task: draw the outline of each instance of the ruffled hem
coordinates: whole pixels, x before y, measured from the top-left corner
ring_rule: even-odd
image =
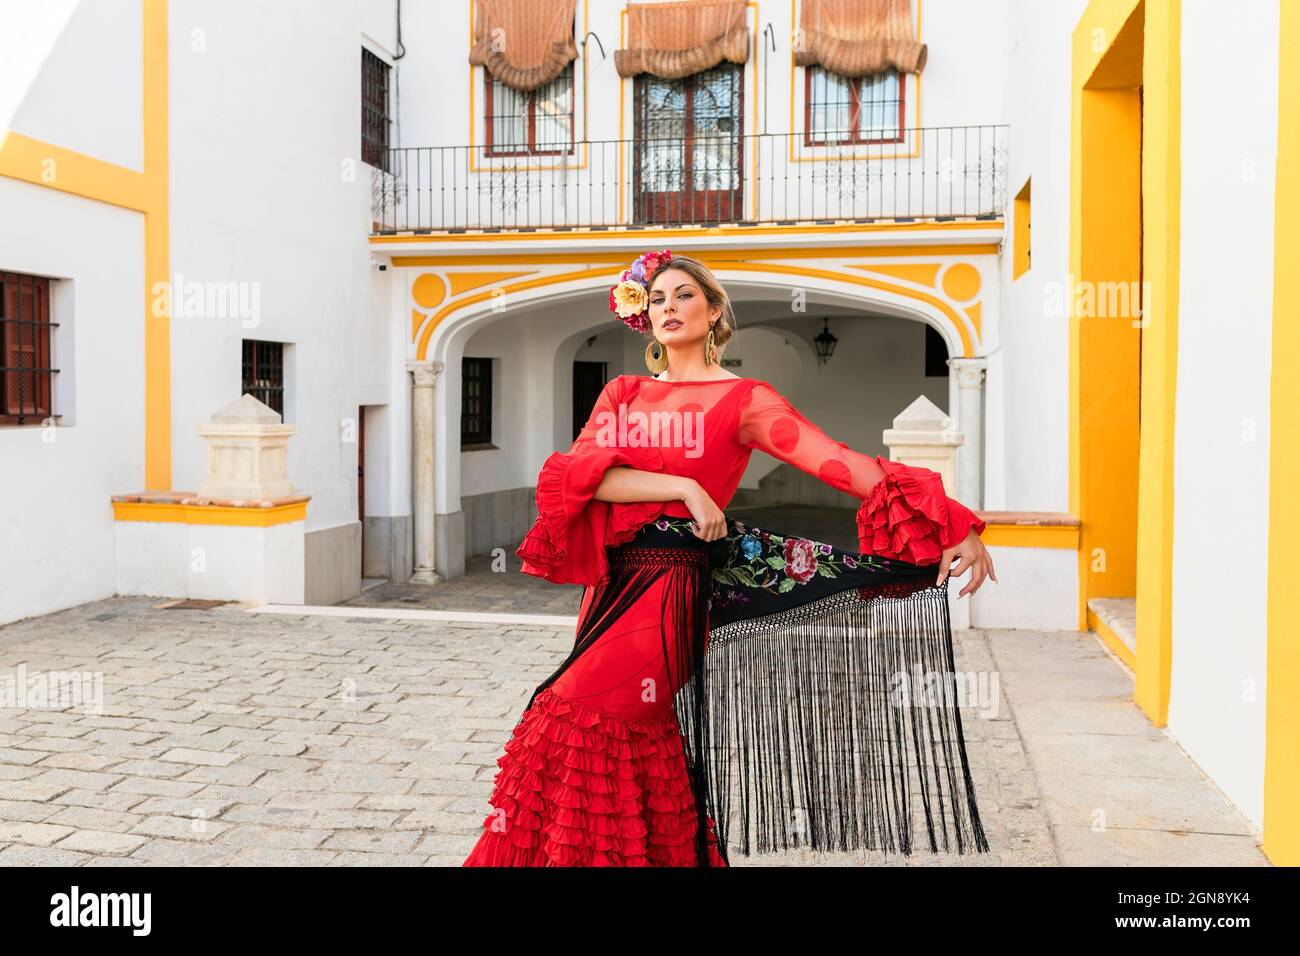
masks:
[[[919,565],[939,563],[944,550],[963,540],[972,528],[981,534],[986,524],[957,500],[947,497],[940,475],[935,471],[878,458],[887,473],[871,490],[858,508],[856,516],[861,552],[895,558]]]
[[[675,719],[626,720],[556,695],[549,687],[538,694],[506,743],[489,801],[494,809],[483,822],[484,832],[462,866],[694,866],[697,821],[694,795],[686,765],[682,734]],[[710,866],[727,866],[718,852],[713,820],[708,819]]]

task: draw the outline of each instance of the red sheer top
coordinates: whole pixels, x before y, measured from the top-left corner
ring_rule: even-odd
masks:
[[[593,497],[608,467],[622,466],[693,477],[724,511],[734,494],[755,447],[861,500],[856,516],[860,551],[921,564],[938,563],[943,550],[963,540],[972,528],[981,534],[985,524],[960,502],[946,496],[938,472],[860,453],[831,438],[796,410],[776,389],[764,381],[744,378],[697,382],[664,382],[645,376],[621,375],[605,386],[586,425],[567,452],[554,452],[543,465],[537,484],[538,518],[517,550],[525,572],[559,583],[600,584],[609,574],[604,548],[628,542],[642,525],[662,515],[691,516],[683,501],[620,503],[599,501]]]

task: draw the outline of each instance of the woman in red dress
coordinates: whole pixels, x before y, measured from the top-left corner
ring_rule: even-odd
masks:
[[[705,265],[666,251],[642,255],[611,291],[611,308],[634,330],[651,333],[646,363],[658,376],[621,375],[607,384],[573,447],[546,460],[537,482],[538,519],[517,550],[526,573],[585,587],[573,653],[537,688],[501,755],[484,829],[464,866],[726,866],[732,773],[740,764],[740,826],[744,852],[792,846],[911,848],[911,793],[921,791],[931,848],[951,847],[947,816],[953,815],[955,849],[988,849],[977,814],[956,706],[942,694],[925,721],[900,716],[891,674],[953,667],[945,579],[971,571],[961,596],[975,592],[995,569],[979,536],[984,522],[945,493],[936,472],[858,453],[827,436],[767,383],[726,373],[716,362],[735,325],[727,294]],[[723,516],[755,447],[861,499],[857,520],[860,554],[743,525]]]

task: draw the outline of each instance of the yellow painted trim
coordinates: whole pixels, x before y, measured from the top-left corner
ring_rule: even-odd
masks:
[[[427,310],[434,308],[443,301],[447,294],[446,282],[439,276],[431,274],[425,274],[415,278],[411,284],[411,297],[420,308]]]
[[[1172,567],[1174,450],[1179,275],[1181,119],[1181,0],[1147,3],[1136,0],[1091,0],[1073,32],[1073,53],[1069,277],[1073,283],[1136,282],[1139,275],[1151,294],[1143,299],[1142,329],[1098,323],[1126,321],[1075,315],[1073,287],[1066,298],[1070,305],[1070,512],[1080,517],[1078,618],[1082,628],[1088,621],[1087,601],[1094,597],[1136,595],[1138,647],[1135,665],[1135,700],[1155,726],[1166,725],[1172,664]],[[1092,555],[1102,549],[1108,557],[1106,574],[1092,570]],[[1084,383],[1102,382],[1084,400]]]
[[[453,297],[470,290],[488,285],[494,285],[508,280],[533,274],[532,270],[527,271],[491,272],[448,273],[446,277],[450,289],[450,293]]]
[[[1137,664],[1133,654],[1126,644],[1092,610],[1088,609],[1086,613],[1086,623],[1087,629],[1093,631],[1104,644],[1117,655],[1129,669],[1136,672]]]
[[[1172,576],[1174,529],[1175,432],[1180,275],[1181,197],[1181,0],[1146,4],[1143,49],[1144,116],[1142,133],[1143,251],[1143,280],[1150,283],[1152,301],[1146,302],[1141,345],[1141,418],[1138,493],[1139,505],[1136,553],[1137,632],[1139,640],[1134,699],[1157,727],[1167,725],[1172,674]]]
[[[961,339],[964,357],[974,356],[974,345],[967,319],[942,298],[923,290],[908,287],[865,276],[860,276],[803,266],[763,262],[750,262],[728,258],[735,255],[733,251],[705,249],[696,254],[701,261],[713,268],[819,278],[848,283],[901,295],[930,305],[947,318]],[[610,276],[608,268],[598,267],[538,277],[487,290],[455,300],[432,315],[419,335],[416,352],[417,359],[424,362],[433,332],[446,317],[463,307],[487,300],[496,294],[509,293],[582,279]]]
[[[984,532],[979,536],[986,546],[1045,548],[1073,550],[1077,549],[1079,540],[1079,526],[1053,525],[1048,526],[1001,524],[987,523]]]
[[[112,502],[115,521],[178,523],[194,525],[210,525],[248,527],[267,527],[297,521],[305,521],[307,506],[306,501],[265,508],[201,505],[186,505],[174,503],[130,502]]]
[[[958,262],[947,264],[943,270],[940,281],[943,292],[956,303],[964,304],[972,302],[978,298],[982,285],[982,278],[978,269],[970,263]]]
[[[1293,371],[1300,360],[1300,279],[1293,264],[1300,260],[1300,75],[1300,4],[1279,3],[1279,75],[1274,233],[1274,276],[1270,404],[1268,566],[1265,739],[1262,849],[1276,866],[1300,866],[1300,721],[1300,641],[1296,641],[1296,623],[1300,618],[1300,593],[1294,586],[1294,544],[1300,537],[1300,502],[1295,493],[1295,476],[1300,473],[1300,448],[1294,438],[1294,424],[1300,411],[1300,386]]]
[[[931,232],[1001,231],[1003,219],[994,219],[945,222],[896,222],[869,224],[842,223],[795,226],[764,226],[748,227],[728,224],[703,227],[643,228],[544,230],[516,233],[477,233],[410,235],[373,235],[368,238],[372,245],[426,244],[432,242],[458,244],[477,242],[485,243],[581,240],[605,243],[613,239],[634,239],[654,241],[682,238],[716,237],[734,241],[757,235],[789,235],[850,233],[875,234]]]
[[[742,121],[752,134],[758,134],[758,111],[760,81],[759,70],[760,69],[758,16],[757,3],[751,0],[747,4],[752,16],[750,60],[754,68],[750,71],[753,82],[752,96],[748,99],[750,106],[744,112],[753,116],[743,116]],[[751,187],[751,218],[757,219],[759,208],[758,149],[754,147],[757,141],[755,136],[749,142],[748,157],[751,170],[749,179]],[[768,81],[765,74],[761,79],[764,84]]]
[[[145,487],[157,490],[170,490],[172,481],[172,439],[170,309],[162,316],[153,315],[152,290],[160,283],[170,282],[169,131],[168,0],[143,0],[143,106],[144,168],[148,183],[149,202],[145,217],[145,457]]]
[[[149,193],[145,175],[140,172],[81,153],[28,137],[11,130],[0,132],[0,175],[140,212],[148,210]]]
[[[869,266],[853,266],[876,274],[901,279],[931,288],[937,288],[937,278],[939,271],[942,267],[942,263],[896,263],[880,264]],[[996,254],[996,247],[993,247],[992,253]]]
[[[1014,199],[1013,208],[1013,242],[1012,276],[1013,282],[1031,268],[1031,178],[1027,178],[1023,187]]]
[[[145,383],[144,408],[145,486],[157,490],[171,489],[171,421],[170,314],[155,318],[152,309],[155,285],[170,281],[169,232],[168,101],[168,0],[141,0],[143,171],[138,171],[10,131],[0,132],[0,175],[142,213],[144,217],[144,273],[143,312]],[[50,177],[48,162],[53,161],[54,176]]]
[[[922,263],[862,266],[844,260],[859,258],[890,258],[916,256],[984,255],[997,256],[999,251],[997,244],[941,245],[904,245],[883,247],[835,247],[831,249],[800,247],[767,247],[744,250],[717,248],[709,251],[714,256],[733,256],[735,261],[749,261],[760,255],[764,259],[814,259],[825,260],[832,257],[850,267],[911,281],[933,288],[934,281],[919,281],[910,277],[909,268],[920,270],[917,274],[922,276],[936,274],[942,263]],[[497,266],[555,264],[584,264],[602,262],[624,268],[631,263],[631,254],[624,252],[554,252],[538,253],[526,251],[518,253],[399,255],[394,255],[391,260],[394,267],[492,265]]]

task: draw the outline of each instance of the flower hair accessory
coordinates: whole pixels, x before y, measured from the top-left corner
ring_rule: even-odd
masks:
[[[630,328],[638,332],[646,332],[650,327],[648,312],[648,298],[649,278],[662,264],[671,260],[671,250],[665,249],[657,252],[647,252],[637,258],[629,269],[623,271],[617,284],[611,287],[609,304],[611,310]]]

